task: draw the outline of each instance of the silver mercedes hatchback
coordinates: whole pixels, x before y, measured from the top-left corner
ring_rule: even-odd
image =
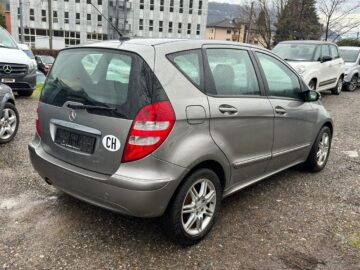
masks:
[[[333,130],[332,120],[320,102],[318,93],[310,90],[290,66],[270,51],[249,45],[221,41],[136,39],[125,41],[113,41],[66,49],[60,52],[43,87],[37,111],[36,134],[29,146],[30,158],[35,169],[46,182],[71,195],[87,202],[119,213],[141,217],[163,216],[165,228],[176,241],[184,245],[194,244],[203,238],[211,229],[218,213],[222,199],[243,188],[290,167],[303,163],[310,171],[317,172],[325,168],[329,155]]]

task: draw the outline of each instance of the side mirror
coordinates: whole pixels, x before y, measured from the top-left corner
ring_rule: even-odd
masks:
[[[318,101],[321,97],[321,94],[319,92],[311,90],[306,90],[308,91],[303,92],[303,96],[305,101],[308,102],[314,102]]]
[[[328,56],[324,56],[322,57],[320,62],[322,63],[327,62],[333,60],[332,57]]]

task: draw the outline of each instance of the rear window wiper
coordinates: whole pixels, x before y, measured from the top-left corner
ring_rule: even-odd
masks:
[[[69,104],[66,106],[72,109],[86,109],[101,110],[112,111],[116,111],[117,109],[113,107],[100,106],[92,105],[73,104]]]

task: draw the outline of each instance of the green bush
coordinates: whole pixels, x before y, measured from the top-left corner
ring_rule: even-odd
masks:
[[[360,47],[360,40],[352,39],[344,39],[338,42],[337,43],[338,46],[355,46]]]
[[[57,56],[59,51],[58,50],[42,49],[33,48],[32,51],[34,55],[46,55],[53,56],[55,59]]]

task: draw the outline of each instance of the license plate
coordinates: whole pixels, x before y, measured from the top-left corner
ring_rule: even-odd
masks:
[[[14,83],[15,81],[15,79],[11,78],[2,78],[1,81],[3,83]]]
[[[91,136],[75,132],[60,128],[58,128],[56,134],[55,139],[55,143],[67,148],[78,151],[90,154],[92,154],[94,151],[95,144],[96,138]]]

